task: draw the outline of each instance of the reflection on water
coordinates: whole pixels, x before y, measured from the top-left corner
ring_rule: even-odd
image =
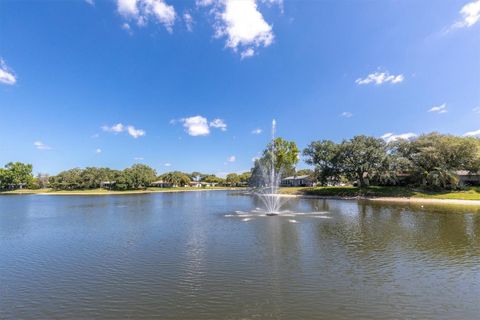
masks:
[[[235,196],[227,191],[122,196],[82,197],[12,196],[0,197],[0,318],[75,318],[248,319],[331,319],[364,318],[478,319],[480,307],[480,209],[472,207],[374,203],[362,201],[292,199],[284,209],[294,213],[323,213],[259,218],[255,216],[236,217],[237,212],[250,214],[260,205],[254,197]]]

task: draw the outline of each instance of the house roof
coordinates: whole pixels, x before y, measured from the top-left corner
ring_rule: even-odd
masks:
[[[293,176],[287,177],[281,180],[297,180],[304,179],[308,179],[311,177],[308,175],[303,175],[299,176]]]
[[[467,170],[459,170],[455,172],[457,175],[462,176],[476,176],[480,175],[480,172],[474,173],[476,172],[471,172]]]

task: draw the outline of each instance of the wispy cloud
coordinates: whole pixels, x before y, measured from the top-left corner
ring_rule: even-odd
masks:
[[[394,134],[392,133],[386,133],[380,137],[383,139],[388,143],[399,140],[409,140],[413,139],[417,137],[417,134],[413,133]]]
[[[404,81],[404,75],[402,74],[395,75],[391,74],[387,71],[383,72],[378,72],[372,73],[368,75],[364,78],[359,78],[355,80],[355,84],[356,83],[360,85],[365,85],[373,83],[377,85],[380,85],[386,83],[390,83],[395,84],[400,83]]]
[[[231,163],[236,161],[236,156],[232,155],[233,156],[228,157],[227,161]]]
[[[127,130],[128,134],[134,138],[138,138],[143,136],[147,133],[145,131],[141,129],[137,129],[133,126],[127,126]]]
[[[135,21],[138,26],[145,26],[148,22],[151,19],[163,25],[169,32],[173,32],[173,27],[176,17],[176,13],[174,8],[172,5],[168,5],[164,0],[117,0],[117,12],[126,19]]]
[[[262,129],[261,128],[257,128],[251,131],[252,134],[256,134],[257,135],[262,133]]]
[[[466,137],[479,137],[480,139],[480,128],[479,130],[466,132],[464,135]]]
[[[134,157],[133,159],[136,161],[140,161],[144,160],[144,157]]]
[[[354,115],[350,112],[343,112],[339,115],[346,118],[349,118],[353,116]]]
[[[49,150],[53,149],[49,146],[40,141],[36,141],[32,144],[34,145],[36,149],[41,150]]]
[[[475,113],[476,113],[480,114],[480,106],[474,108],[471,110]]]
[[[102,149],[98,148],[95,150],[95,153],[100,154],[102,151]]]
[[[92,6],[94,6],[95,5],[95,1],[93,0],[85,0],[86,3]]]
[[[168,163],[164,163],[165,168],[166,167],[168,167],[172,166],[172,164],[167,162]]]
[[[217,128],[221,130],[222,131],[226,131],[227,129],[227,125],[223,119],[221,119],[217,118],[210,122],[210,127]]]
[[[454,29],[463,28],[467,28],[471,27],[477,23],[480,19],[480,0],[476,0],[468,3],[463,6],[460,11],[461,19],[452,24],[452,26],[446,31],[450,31]]]
[[[14,85],[17,81],[15,73],[6,65],[5,61],[1,58],[0,59],[0,83],[6,84],[9,85]]]
[[[446,103],[442,103],[444,104],[438,106],[434,106],[428,110],[428,112],[441,113],[439,114],[448,112]]]
[[[194,21],[192,16],[189,11],[185,11],[183,15],[183,19],[186,27],[188,31],[192,32],[193,31],[193,27]]]
[[[146,135],[145,131],[141,129],[136,129],[134,126],[130,125],[126,126],[121,123],[117,123],[117,124],[110,126],[102,126],[101,129],[106,132],[115,133],[113,134],[118,134],[122,132],[126,132],[131,136],[134,138],[138,138]]]
[[[254,49],[250,48],[249,48],[245,49],[245,50],[241,52],[241,59],[250,58],[248,57],[252,57],[256,54],[255,53]]]
[[[122,24],[121,28],[127,32],[128,34],[132,35],[133,33],[132,29],[129,23],[126,22]]]

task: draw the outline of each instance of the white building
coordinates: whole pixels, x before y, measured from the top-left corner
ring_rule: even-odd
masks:
[[[281,184],[282,187],[309,187],[314,185],[314,181],[310,176],[306,175],[301,175],[303,176],[292,176],[282,179]]]

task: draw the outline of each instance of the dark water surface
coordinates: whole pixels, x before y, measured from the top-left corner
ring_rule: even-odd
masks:
[[[252,197],[221,191],[209,192],[173,193],[121,196],[0,196],[0,319],[38,318],[45,319],[122,319],[126,318],[197,319],[480,319],[480,212],[479,208],[388,204],[335,200],[292,199],[289,209],[302,212],[325,211],[324,218],[304,216],[256,218],[249,221],[227,216],[238,210],[248,211],[260,205]]]

